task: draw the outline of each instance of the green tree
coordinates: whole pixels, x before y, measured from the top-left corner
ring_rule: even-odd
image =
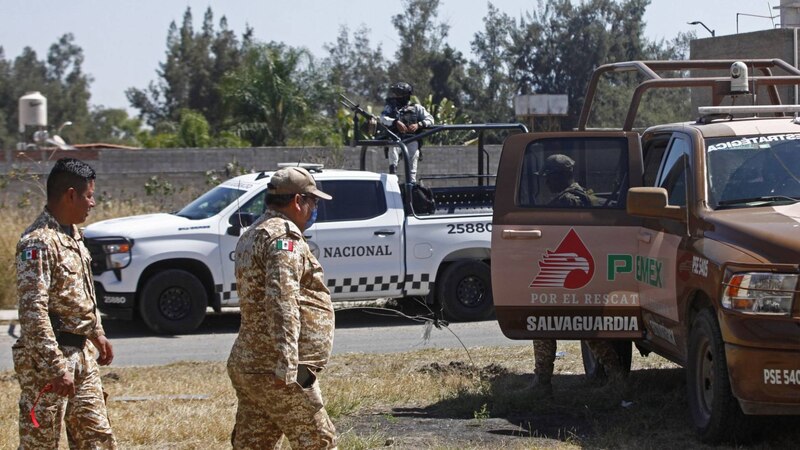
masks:
[[[67,121],[71,121],[73,125],[63,130],[64,136],[69,142],[84,142],[89,125],[89,106],[91,77],[83,72],[82,67],[84,58],[82,49],[75,43],[73,34],[65,34],[49,48],[46,60],[40,60],[35,51],[26,46],[20,55],[11,63],[6,60],[2,51],[0,52],[0,117],[4,130],[0,135],[4,146],[13,146],[18,134],[18,99],[28,91],[40,91],[48,100],[48,122],[52,130]]]
[[[194,148],[208,147],[211,142],[211,137],[209,131],[209,124],[203,115],[197,112],[189,110],[181,110],[178,132],[178,143],[179,147]]]
[[[513,88],[508,72],[508,61],[507,50],[511,42],[510,31],[514,26],[514,21],[507,15],[501,12],[489,2],[487,15],[484,19],[484,30],[476,33],[471,43],[474,60],[470,61],[464,86],[466,100],[463,104],[466,112],[475,122],[483,123],[514,122],[514,112],[511,105]],[[487,142],[500,142],[500,136],[490,133],[487,137]]]
[[[611,0],[588,0],[574,6],[570,0],[549,0],[545,3],[540,2],[537,10],[522,17],[517,27],[512,28],[509,55],[512,62],[510,73],[517,93],[566,94],[569,100],[569,115],[563,123],[565,128],[572,128],[576,123],[585,95],[585,91],[594,68],[602,64],[618,61],[645,59],[647,43],[642,37],[644,25],[643,16],[650,0],[628,0],[617,3]]]
[[[226,102],[233,113],[234,128],[239,136],[248,140],[255,146],[282,146],[292,143],[309,143],[320,138],[319,129],[328,130],[327,135],[333,135],[331,121],[318,106],[323,102],[332,103],[332,91],[322,78],[314,63],[314,59],[307,50],[273,42],[268,44],[254,45],[245,56],[243,64],[226,77],[223,87]]]
[[[434,102],[433,96],[429,95],[421,104],[430,112],[434,119],[436,125],[444,125],[463,124],[471,122],[469,116],[461,114],[453,102],[445,98],[438,102]],[[437,133],[426,139],[426,142],[436,145],[469,145],[478,134],[471,130],[463,130],[461,131],[450,131]]]
[[[249,142],[240,138],[230,131],[223,131],[217,134],[213,134],[209,124],[205,117],[199,112],[188,109],[180,110],[179,122],[160,122],[156,128],[150,132],[143,130],[136,134],[136,139],[144,146],[150,148],[196,148],[219,147],[249,147]]]
[[[239,66],[245,49],[251,44],[252,29],[248,28],[243,35],[241,44],[233,32],[228,29],[227,20],[223,15],[219,22],[219,31],[215,31],[213,24],[213,13],[210,7],[205,11],[201,30],[195,33],[191,8],[187,7],[180,29],[173,20],[168,29],[166,59],[159,66],[158,75],[160,79],[157,83],[152,81],[146,89],[130,88],[125,93],[131,105],[140,111],[140,115],[149,125],[153,126],[162,121],[178,122],[182,109],[191,109],[199,112],[207,119],[212,130],[219,131],[225,127],[226,112],[224,108],[220,86],[225,74]]]
[[[335,43],[326,44],[324,48],[329,53],[323,62],[323,67],[327,71],[329,83],[356,102],[361,103],[365,102],[374,106],[383,105],[386,89],[390,82],[388,71],[388,63],[384,57],[380,45],[373,49],[370,45],[369,34],[370,30],[363,26],[354,32],[351,39],[349,30],[346,26],[342,26]]]
[[[12,104],[13,97],[11,83],[11,64],[5,58],[4,48],[0,45],[0,149],[8,147],[13,147],[14,139],[10,119],[8,116],[8,106]]]
[[[84,135],[89,125],[89,112],[88,108],[90,96],[89,88],[92,78],[81,70],[84,59],[83,50],[74,43],[74,36],[70,33],[61,37],[57,43],[52,45],[49,50],[47,60],[49,67],[49,78],[61,88],[51,93],[47,103],[59,106],[50,113],[50,119],[54,125],[69,121],[73,122],[72,129]]]
[[[448,45],[446,39],[449,32],[449,25],[437,21],[440,0],[402,0],[404,13],[393,16],[392,21],[400,40],[395,56],[395,62],[390,65],[390,81],[406,81],[414,87],[415,93],[421,99],[433,94],[434,101],[439,102],[444,98],[448,98],[460,105],[464,74],[462,68],[466,62],[462,54]]]
[[[87,140],[91,142],[99,142],[124,145],[137,146],[141,145],[137,137],[142,127],[142,123],[140,119],[136,118],[130,118],[126,110],[114,108],[93,107],[90,114],[89,126],[87,132]]]

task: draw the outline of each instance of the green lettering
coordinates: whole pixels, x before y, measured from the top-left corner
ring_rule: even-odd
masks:
[[[656,272],[656,278],[654,286],[659,288],[663,287],[663,283],[662,272],[663,262],[661,261],[656,260],[655,262]]]
[[[631,255],[619,254],[609,254],[607,257],[607,279],[610,281],[614,281],[617,273],[631,273],[633,270],[633,258]]]

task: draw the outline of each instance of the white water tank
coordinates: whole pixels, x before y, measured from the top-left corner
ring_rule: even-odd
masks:
[[[27,126],[47,127],[47,99],[38,91],[26,92],[26,94],[19,98],[18,106],[19,112],[19,132],[24,133]]]

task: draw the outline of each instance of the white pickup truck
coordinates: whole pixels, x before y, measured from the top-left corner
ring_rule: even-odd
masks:
[[[490,255],[491,219],[494,185],[434,188],[435,207],[424,213],[404,201],[401,186],[397,176],[364,171],[311,169],[322,190],[333,195],[333,200],[320,203],[317,223],[304,233],[323,267],[333,301],[383,298],[425,297],[439,301],[446,316],[455,320],[476,320],[488,317],[493,311],[489,265]],[[218,312],[224,307],[236,307],[239,303],[234,272],[234,250],[241,231],[263,212],[266,188],[272,172],[261,172],[235,177],[213,188],[177,212],[143,215],[106,220],[89,225],[85,230],[86,243],[91,252],[98,305],[103,312],[116,317],[131,318],[136,311],[151,329],[160,333],[185,333],[194,330],[203,321],[208,305]]]

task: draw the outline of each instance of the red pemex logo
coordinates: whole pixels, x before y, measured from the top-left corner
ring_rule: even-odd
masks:
[[[555,251],[547,250],[539,261],[540,272],[528,287],[577,289],[586,285],[592,278],[595,266],[592,256],[574,229],[570,229]]]

